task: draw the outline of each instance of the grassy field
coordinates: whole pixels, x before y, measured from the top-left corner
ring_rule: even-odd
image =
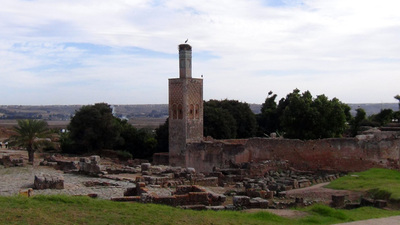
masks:
[[[0,197],[0,224],[72,224],[268,224],[329,224],[396,215],[400,215],[400,211],[388,211],[372,208],[363,208],[352,210],[338,210],[332,209],[326,206],[316,205],[300,210],[308,212],[310,215],[302,218],[294,219],[283,218],[267,212],[248,213],[231,211],[222,211],[218,212],[210,211],[200,211],[184,210],[167,206],[148,204],[115,202],[104,200],[91,199],[87,197],[55,196],[37,196],[32,198],[16,197]]]
[[[341,189],[359,191],[369,191],[370,193],[378,198],[388,198],[393,201],[400,202],[400,172],[395,170],[383,169],[374,168],[363,172],[355,173],[340,178],[332,182],[326,187],[336,189]]]

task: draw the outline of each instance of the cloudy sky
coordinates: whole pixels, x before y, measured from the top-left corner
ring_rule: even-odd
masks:
[[[164,104],[168,102],[168,78],[178,77],[178,45],[188,39],[193,48],[193,77],[204,76],[204,99],[233,99],[251,103],[263,103],[270,89],[282,98],[296,88],[302,91],[309,90],[314,96],[324,94],[331,98],[336,97],[346,103],[381,103],[396,102],[393,96],[400,93],[400,1],[394,0],[200,0],[1,0],[0,15],[0,105],[92,104],[98,102],[113,104]]]

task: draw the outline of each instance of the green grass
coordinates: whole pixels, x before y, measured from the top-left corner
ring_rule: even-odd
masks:
[[[400,201],[400,172],[395,170],[383,169],[374,168],[363,172],[355,173],[342,177],[332,182],[325,187],[336,189],[341,189],[359,191],[368,191],[374,196],[378,198],[385,198],[389,196],[389,199],[396,201]]]
[[[372,208],[362,208],[354,210],[337,210],[321,205],[317,205],[300,210],[310,212],[310,215],[302,218],[294,219],[288,219],[266,212],[248,213],[232,211],[200,211],[184,210],[167,206],[150,204],[130,203],[113,202],[106,200],[91,199],[87,197],[83,197],[61,196],[55,195],[53,196],[36,196],[31,198],[17,197],[0,197],[0,224],[38,224],[42,225],[49,224],[265,224],[269,225],[282,224],[329,224],[396,215],[400,215],[400,211],[388,211]]]

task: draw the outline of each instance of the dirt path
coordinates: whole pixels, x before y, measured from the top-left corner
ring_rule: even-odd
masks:
[[[353,201],[359,200],[361,196],[363,193],[362,192],[358,192],[345,190],[336,190],[323,187],[330,183],[328,182],[325,183],[322,183],[305,188],[289,190],[286,195],[288,197],[299,197],[304,199],[305,200],[311,200],[320,202],[325,203],[329,203],[332,199],[331,195],[346,195],[348,200]]]
[[[373,219],[365,220],[352,222],[346,223],[336,224],[339,225],[378,225],[376,224],[383,225],[400,225],[400,216],[394,216],[392,217],[385,218]]]
[[[327,204],[331,201],[332,195],[346,195],[349,200],[353,201],[357,200],[361,197],[362,193],[358,192],[351,191],[345,190],[336,190],[323,187],[330,183],[328,182],[322,183],[305,188],[298,189],[294,189],[287,192],[287,197],[294,197],[292,198],[298,197],[302,198],[308,201],[316,201]],[[303,217],[309,215],[307,212],[303,212],[295,210],[285,209],[251,209],[243,211],[251,213],[263,211],[269,212],[275,214],[279,216],[290,218],[296,218]]]

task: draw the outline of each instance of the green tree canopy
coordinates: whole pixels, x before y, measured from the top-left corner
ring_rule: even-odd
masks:
[[[104,103],[97,103],[94,105],[90,105],[84,106],[77,111],[68,126],[69,134],[70,139],[73,140],[74,145],[74,149],[79,149],[78,151],[82,153],[107,148],[111,149],[115,143],[119,138],[120,133],[118,121],[116,119],[112,114],[112,109],[108,104]]]
[[[351,125],[351,130],[352,136],[356,136],[357,135],[359,130],[360,130],[360,127],[362,124],[366,119],[366,113],[364,109],[360,108],[359,107],[356,111],[356,116],[352,119],[350,123]]]
[[[255,136],[257,129],[257,123],[256,118],[254,114],[251,110],[249,105],[245,103],[234,100],[226,100],[228,99],[220,101],[216,100],[210,100],[204,103],[204,136],[211,136],[218,139],[239,138],[246,138]]]
[[[378,124],[378,126],[383,126],[391,122],[395,115],[392,109],[382,109],[378,114],[374,114],[369,117],[369,120],[374,123],[374,122]]]
[[[130,153],[135,158],[150,158],[156,150],[157,142],[152,131],[147,129],[137,129],[126,121],[113,116],[111,107],[105,103],[96,103],[98,104],[84,106],[76,112],[68,127],[69,133],[61,137],[61,145],[64,152],[73,153],[83,153],[107,149],[119,150]]]
[[[28,152],[28,158],[29,162],[34,163],[34,152],[39,148],[40,142],[36,139],[46,137],[49,133],[48,134],[47,122],[40,120],[25,119],[21,120],[17,120],[18,125],[12,129],[17,133],[11,137],[11,141],[12,141],[14,145],[21,146],[26,148]]]
[[[399,112],[400,110],[400,95],[397,95],[393,97],[395,98],[395,99],[399,101]]]
[[[334,98],[330,100],[324,95],[319,95],[314,99],[309,91],[307,91],[301,94],[300,90],[296,89],[291,93],[289,93],[286,97],[281,99],[278,105],[275,104],[276,95],[268,96],[262,107],[261,112],[258,118],[261,133],[262,132],[274,132],[279,130],[283,132],[285,137],[289,138],[308,139],[312,139],[336,137],[340,137],[346,128],[346,121],[351,120],[350,107],[347,105]]]
[[[276,99],[277,95],[272,93],[273,92],[269,92],[269,94],[265,101],[262,105],[261,109],[261,113],[257,115],[258,129],[257,136],[262,136],[260,137],[267,136],[273,132],[277,132],[281,130],[279,118],[279,111],[277,106]]]
[[[141,129],[137,129],[131,125],[125,120],[119,120],[121,128],[120,131],[120,137],[114,146],[114,149],[122,150],[130,153],[136,158],[151,158],[154,153],[156,152],[157,142],[151,130],[143,128]]]
[[[168,152],[169,150],[169,119],[167,118],[164,124],[160,125],[156,130],[156,137],[155,137],[157,141],[157,152]]]

